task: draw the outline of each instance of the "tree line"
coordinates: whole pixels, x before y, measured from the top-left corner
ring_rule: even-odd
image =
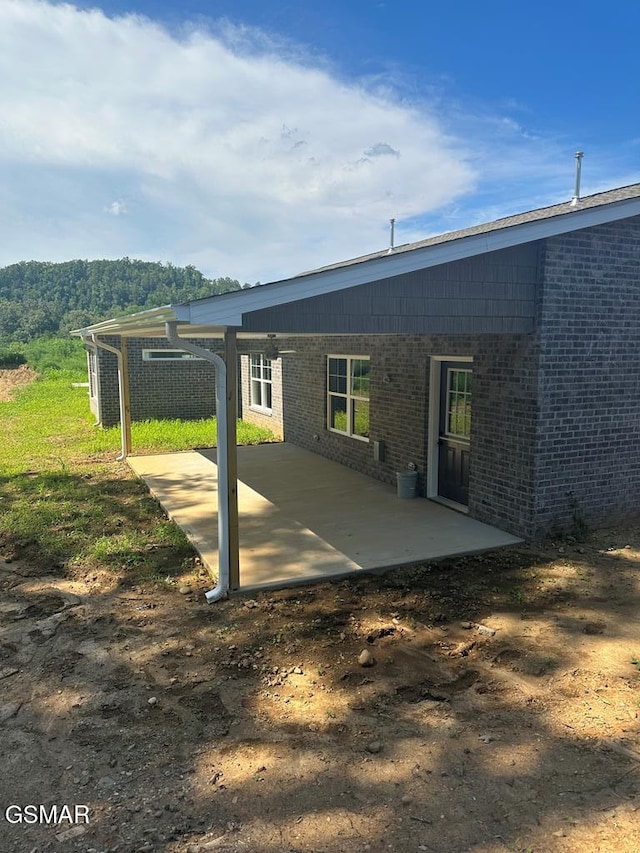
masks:
[[[105,319],[167,304],[214,295],[250,286],[228,277],[208,279],[193,266],[179,267],[168,264],[123,258],[119,260],[75,260],[59,263],[27,261],[0,268],[0,343],[26,342],[42,336],[67,335],[71,329],[80,328]]]

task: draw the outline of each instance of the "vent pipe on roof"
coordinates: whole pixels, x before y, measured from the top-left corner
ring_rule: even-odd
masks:
[[[576,170],[575,179],[574,194],[571,202],[572,206],[576,206],[580,200],[581,165],[584,154],[581,150],[575,153],[576,163]]]
[[[390,218],[390,244],[388,254],[392,254],[394,249],[395,237],[395,218]]]

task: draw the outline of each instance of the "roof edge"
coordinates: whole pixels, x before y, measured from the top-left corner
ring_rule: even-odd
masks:
[[[640,196],[603,205],[574,209],[571,213],[523,222],[427,245],[420,245],[407,251],[370,257],[266,284],[256,288],[225,294],[228,298],[224,303],[216,302],[214,297],[190,304],[189,316],[192,323],[203,324],[239,325],[244,314],[345,289],[471,257],[640,215]]]
[[[102,321],[92,325],[70,331],[71,335],[84,338],[92,335],[117,334],[139,331],[151,326],[155,326],[169,322],[189,322],[189,305],[185,304],[168,305]]]

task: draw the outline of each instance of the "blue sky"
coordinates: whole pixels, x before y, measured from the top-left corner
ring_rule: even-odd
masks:
[[[208,275],[267,281],[386,246],[389,217],[397,218],[397,242],[405,242],[571,197],[575,150],[583,149],[583,193],[640,181],[639,3],[499,2],[367,2],[363,0],[178,1],[124,0],[66,4],[35,0],[0,0],[0,226],[0,262],[125,256],[195,265]]]

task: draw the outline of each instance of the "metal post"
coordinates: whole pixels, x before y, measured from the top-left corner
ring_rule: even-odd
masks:
[[[132,450],[131,415],[131,408],[128,367],[128,359],[127,338],[121,337],[121,356],[119,367],[121,371],[120,384],[121,399],[120,403],[122,423],[123,443],[123,452],[125,457],[131,454]]]
[[[571,202],[572,206],[576,206],[580,200],[581,182],[581,167],[582,159],[584,155],[582,151],[578,151],[575,155],[576,161],[575,181],[574,190],[574,194]]]
[[[132,449],[130,406],[128,374],[125,339],[121,338],[121,350],[100,340],[93,334],[91,339],[96,346],[112,353],[116,356],[117,360],[120,417],[121,437],[121,453],[117,461],[124,460],[131,453]]]

